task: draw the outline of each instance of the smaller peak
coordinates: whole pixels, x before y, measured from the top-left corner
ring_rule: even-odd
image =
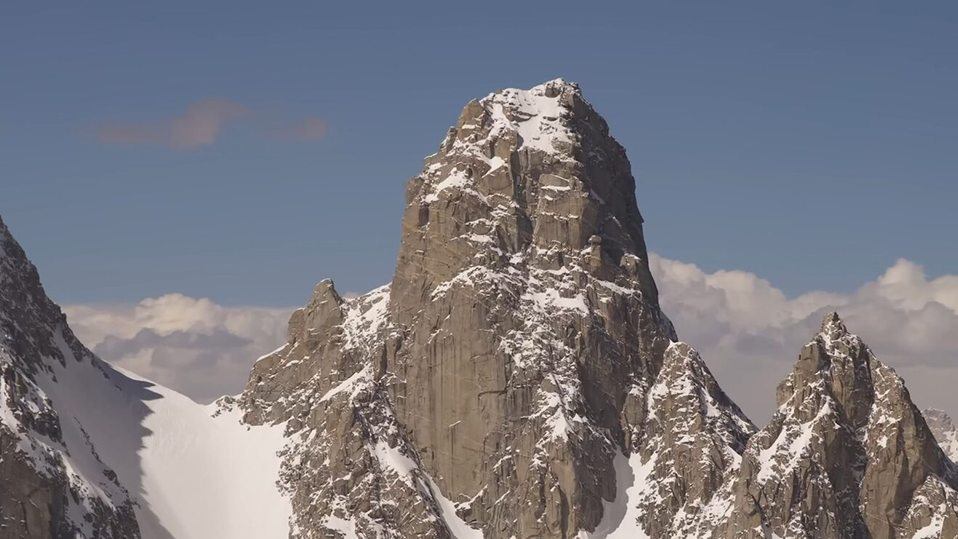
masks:
[[[673,357],[678,358],[685,358],[685,357],[698,355],[698,352],[689,344],[683,341],[672,341],[665,350],[666,356],[666,360]]]
[[[666,350],[666,354],[673,354],[677,355],[682,356],[693,354],[699,354],[692,346],[687,343],[683,341],[671,341]]]
[[[313,293],[311,303],[316,303],[331,299],[338,305],[344,302],[335,288],[334,281],[328,278],[319,282],[316,286]]]
[[[834,338],[843,336],[848,334],[847,328],[836,311],[832,311],[825,314],[821,327],[821,334]]]
[[[319,282],[316,286],[314,290],[317,291],[324,291],[328,289],[335,289],[334,283],[331,278],[325,278]]]
[[[307,306],[294,312],[290,319],[288,333],[292,342],[298,336],[305,337],[304,330],[328,328],[341,323],[343,314],[342,307],[345,302],[335,289],[331,279],[324,279],[318,283]]]
[[[944,410],[936,408],[927,408],[922,411],[922,415],[930,422],[940,422],[944,424],[950,425],[954,424],[949,414]]]

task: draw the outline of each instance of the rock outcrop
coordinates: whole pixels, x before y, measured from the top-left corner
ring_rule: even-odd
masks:
[[[728,538],[867,538],[958,537],[958,475],[953,464],[945,457],[897,372],[880,362],[858,336],[850,334],[835,312],[826,316],[820,333],[803,349],[791,375],[778,388],[777,399],[779,407],[770,424],[749,440],[739,474],[730,489],[733,496],[727,520],[714,536]]]
[[[664,366],[648,396],[648,415],[635,436],[641,440],[635,449],[642,458],[637,462],[643,471],[636,498],[641,530],[652,538],[697,537],[723,520],[724,501],[728,499],[728,482],[738,471],[748,439],[755,431],[755,427],[721,390],[697,352],[684,343],[675,343],[667,351]]]

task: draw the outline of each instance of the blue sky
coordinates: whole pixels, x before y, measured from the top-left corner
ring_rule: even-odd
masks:
[[[403,184],[435,149],[467,100],[502,87],[528,87],[559,76],[577,82],[630,153],[650,248],[665,257],[694,263],[704,270],[744,269],[769,280],[792,297],[811,289],[850,293],[903,257],[923,265],[929,277],[958,271],[958,150],[958,8],[952,3],[834,3],[690,2],[635,5],[539,3],[467,3],[351,8],[323,3],[77,3],[54,6],[20,1],[0,7],[0,213],[33,259],[54,298],[64,303],[134,302],[173,291],[230,305],[296,305],[304,303],[317,280],[332,276],[341,291],[364,291],[390,280],[398,244]],[[107,145],[98,134],[105,126],[164,125],[205,99],[242,106],[245,117],[223,123],[214,144],[173,148],[164,143]],[[322,120],[323,137],[297,137],[289,130],[307,119]]]

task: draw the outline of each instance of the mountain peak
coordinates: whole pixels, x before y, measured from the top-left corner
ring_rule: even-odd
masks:
[[[615,266],[628,266],[647,285],[653,284],[647,269],[647,255],[630,164],[621,145],[609,134],[608,125],[582,97],[578,86],[557,78],[528,90],[505,89],[468,103],[435,154],[426,157],[422,172],[407,183],[407,206],[397,270],[402,270],[407,261],[417,266],[429,250],[443,249],[448,259],[436,273],[423,276],[438,285],[482,261],[484,266],[499,266],[531,247],[541,251],[568,247],[570,257],[548,262],[555,267],[587,255],[587,264],[607,280],[615,279]],[[392,293],[405,293],[406,287],[398,282]],[[658,294],[648,285],[644,291],[653,298]]]
[[[499,90],[478,101],[471,102],[464,110],[456,128],[467,133],[477,125],[488,125],[488,139],[514,139],[517,149],[528,149],[568,159],[573,149],[580,141],[581,136],[571,124],[570,119],[580,117],[588,122],[590,116],[591,106],[583,100],[580,88],[576,85],[560,79],[555,79],[526,90],[513,88]]]
[[[616,497],[616,462],[642,445],[650,391],[663,368],[666,351],[676,334],[660,309],[646,249],[630,165],[622,147],[574,84],[556,79],[527,90],[507,89],[470,101],[420,173],[408,181],[399,252],[392,282],[379,292],[343,304],[322,288],[306,308],[292,315],[288,345],[257,362],[242,400],[248,422],[287,422],[287,430],[312,442],[289,452],[290,466],[312,462],[290,481],[301,529],[331,529],[333,523],[351,519],[357,530],[395,529],[400,516],[405,530],[395,536],[466,537],[483,529],[491,537],[568,537],[603,524],[604,504]],[[680,478],[693,497],[671,496],[656,504],[670,519],[680,506],[705,501],[734,462],[750,426],[721,392],[696,354],[690,351],[673,359],[666,375],[687,381],[694,392],[665,398],[657,416],[667,425],[679,414],[689,422],[690,441],[703,460],[717,452],[698,476]],[[378,495],[379,483],[395,484],[388,511],[357,509]],[[688,452],[685,438],[674,442],[676,462]],[[313,504],[317,485],[330,485],[321,504]],[[663,478],[671,472],[669,456],[660,452]],[[348,495],[332,495],[347,479],[354,487]],[[409,482],[394,480],[397,461]],[[451,510],[442,512],[442,494],[449,493]]]
[[[837,312],[831,311],[824,316],[821,326],[820,334],[828,337],[832,339],[837,339],[849,334],[848,330],[844,323]]]
[[[729,524],[731,530],[762,529],[770,531],[772,536],[849,537],[890,538],[920,536],[918,532],[933,524],[954,530],[958,523],[953,512],[958,503],[958,479],[951,464],[947,461],[897,372],[880,362],[860,338],[850,333],[836,313],[826,314],[820,334],[804,347],[791,375],[779,385],[778,410],[769,424],[749,440],[735,491],[733,518]]]
[[[579,86],[556,78],[527,90],[514,88],[501,89],[481,99],[474,99],[465,106],[455,126],[451,128],[440,149],[441,154],[470,155],[481,158],[494,170],[509,163],[496,160],[506,158],[505,151],[531,151],[549,155],[554,158],[568,160],[575,159],[571,154],[581,138],[569,119],[581,117],[597,116],[588,112],[593,109],[583,100]]]

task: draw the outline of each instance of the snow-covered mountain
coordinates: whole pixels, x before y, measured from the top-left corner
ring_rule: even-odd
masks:
[[[422,173],[408,182],[397,271],[391,284],[350,303],[341,299],[330,282],[320,283],[308,307],[292,315],[289,344],[257,364],[241,403],[251,424],[287,421],[298,445],[284,460],[284,482],[293,493],[295,520],[302,537],[327,537],[336,530],[360,536],[421,537],[570,537],[582,533],[597,537],[620,528],[637,534],[638,524],[606,507],[620,503],[621,477],[633,476],[651,534],[681,528],[675,517],[710,499],[737,460],[753,427],[722,392],[695,352],[677,341],[670,322],[659,309],[628,160],[603,120],[583,99],[577,86],[557,79],[527,91],[505,90],[468,104],[436,154],[427,157]],[[631,462],[645,468],[623,472]],[[651,488],[672,481],[674,488]]]
[[[849,332],[836,313],[828,313],[819,334],[803,348],[792,373],[779,385],[777,399],[779,407],[770,424],[749,440],[738,477],[732,481],[728,517],[719,536],[732,538],[793,537],[865,537],[877,539],[908,537],[958,537],[958,471],[941,450],[899,375],[891,368],[881,363],[859,337]]]
[[[177,393],[124,372],[98,359],[76,339],[60,309],[45,295],[36,270],[0,220],[0,492],[0,538],[208,539],[213,537],[255,539],[287,537],[291,505],[276,484],[280,461],[276,453],[284,446],[283,425],[251,428],[241,422],[241,414],[226,401],[205,407]]]
[[[945,456],[899,378],[831,313],[779,390],[779,409],[771,423],[759,431],[721,389],[704,361],[677,333],[659,307],[628,158],[575,84],[555,80],[528,90],[505,89],[469,103],[420,174],[408,181],[398,260],[392,282],[357,299],[345,300],[327,279],[289,320],[287,344],[256,361],[243,394],[205,406],[101,362],[75,339],[59,309],[43,294],[36,271],[0,223],[0,321],[3,327],[0,433],[0,537],[307,539],[436,538],[485,539],[955,538],[958,534],[957,467]]]

